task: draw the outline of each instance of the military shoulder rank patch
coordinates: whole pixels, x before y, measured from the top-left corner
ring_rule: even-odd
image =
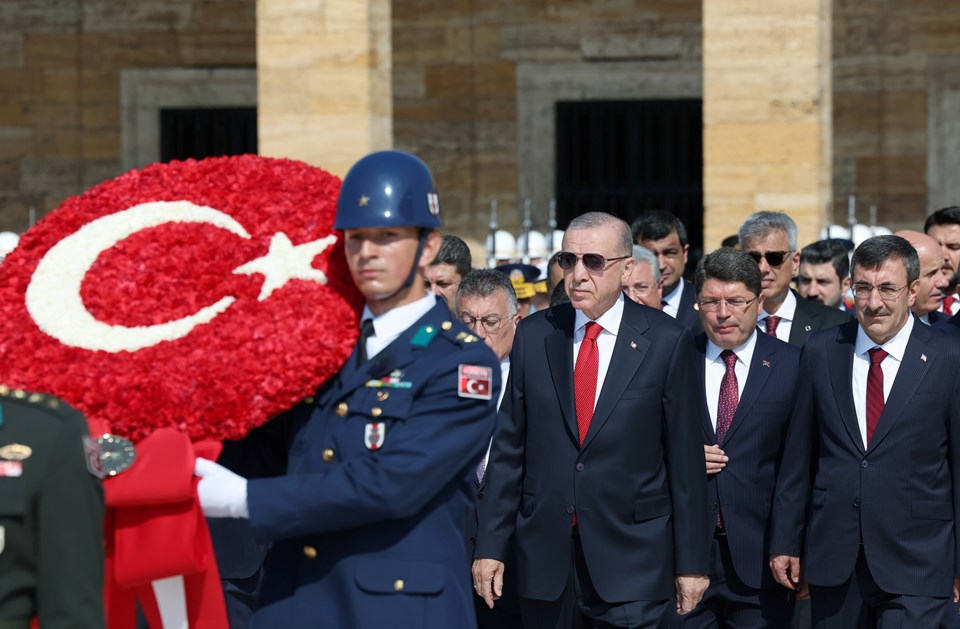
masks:
[[[101,455],[101,450],[99,444],[89,436],[83,436],[83,444],[85,452],[85,460],[88,471],[94,476],[102,480],[107,476],[105,472]]]
[[[434,325],[428,324],[421,327],[410,340],[410,345],[417,347],[424,347],[428,346],[436,335],[438,328]]]
[[[462,397],[488,400],[492,400],[492,392],[493,372],[490,367],[471,365],[466,365],[460,364],[459,371],[458,396]]]

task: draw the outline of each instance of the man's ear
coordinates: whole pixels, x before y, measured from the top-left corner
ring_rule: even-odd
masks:
[[[421,271],[431,264],[435,259],[440,247],[442,239],[440,233],[436,230],[431,229],[428,232],[424,241],[423,249],[420,257],[419,264]]]

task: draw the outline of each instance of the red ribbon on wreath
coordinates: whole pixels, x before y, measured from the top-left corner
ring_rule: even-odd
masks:
[[[196,497],[195,456],[216,459],[220,440],[239,438],[313,392],[339,369],[355,345],[361,299],[351,282],[339,235],[332,230],[339,179],[305,163],[249,155],[154,165],[127,173],[68,200],[23,235],[18,246],[0,266],[0,383],[59,396],[86,414],[94,437],[107,433],[124,436],[136,443],[137,459],[130,468],[104,481],[107,505],[107,610],[110,629],[133,628],[134,600],[139,599],[152,627],[163,627],[154,592],[162,580],[182,576],[190,628],[226,627],[225,610],[209,534]]]

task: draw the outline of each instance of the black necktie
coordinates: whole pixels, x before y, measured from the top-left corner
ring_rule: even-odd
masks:
[[[367,360],[367,340],[374,335],[374,327],[371,319],[365,319],[362,324],[358,342],[359,346],[358,355],[358,366],[362,366]]]

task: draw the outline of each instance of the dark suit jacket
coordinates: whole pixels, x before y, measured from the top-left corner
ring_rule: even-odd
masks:
[[[850,579],[861,544],[871,573],[879,587],[889,593],[944,597],[951,594],[953,576],[960,574],[957,524],[960,518],[960,344],[942,342],[942,336],[916,320],[900,368],[869,446],[864,450],[855,411],[851,380],[857,322],[813,335],[803,349],[795,410],[788,433],[786,453],[777,482],[770,553],[801,556],[804,576],[810,584],[835,587]]]
[[[802,297],[793,291],[797,299],[797,305],[788,342],[797,347],[803,347],[809,336],[815,332],[849,322],[852,318],[849,314],[837,308],[831,307]]]
[[[939,311],[933,311],[928,314],[928,319],[931,326],[933,326],[941,322],[948,321],[951,317],[951,316]]]
[[[698,409],[693,395],[696,356],[689,331],[665,314],[625,299],[623,317],[610,363],[584,444],[579,446],[573,387],[573,342],[575,311],[568,303],[533,315],[520,322],[511,354],[510,412],[499,415],[503,421],[494,438],[475,557],[505,560],[513,539],[517,565],[505,567],[516,575],[520,597],[553,601],[561,595],[570,570],[572,517],[577,514],[581,543],[590,575],[598,594],[606,601],[667,600],[674,596],[674,576],[685,573],[706,573],[709,541],[707,526],[703,453],[697,423]]]
[[[676,320],[684,326],[690,329],[696,328],[695,333],[701,332],[700,323],[698,312],[695,307],[696,301],[696,290],[694,285],[685,279],[681,278],[682,288],[681,298],[678,309]]]
[[[729,459],[726,468],[716,475],[707,475],[708,527],[715,526],[717,509],[721,505],[732,560],[737,576],[750,587],[760,588],[762,574],[768,570],[768,525],[777,471],[783,456],[783,448],[792,408],[801,350],[758,331],[746,384],[740,383],[742,394],[722,448]],[[695,338],[699,359],[698,397],[701,404],[702,436],[704,445],[717,445],[717,437],[710,419],[705,389],[705,359],[707,339],[705,334]]]
[[[955,338],[960,339],[960,313],[959,313],[948,318],[937,321],[933,328],[937,331],[944,333]]]

